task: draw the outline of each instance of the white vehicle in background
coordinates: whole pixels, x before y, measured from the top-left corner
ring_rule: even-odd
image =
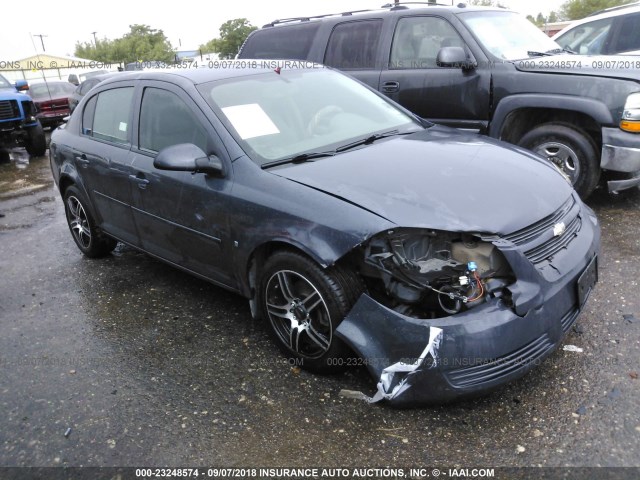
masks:
[[[575,21],[552,37],[562,47],[583,55],[612,55],[616,54],[635,55],[640,55],[640,1],[632,4],[615,7],[593,14],[581,20]]]

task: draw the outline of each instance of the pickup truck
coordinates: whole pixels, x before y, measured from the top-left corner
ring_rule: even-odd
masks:
[[[273,21],[249,35],[238,55],[238,59],[287,59],[317,63],[342,70],[404,106],[423,119],[453,127],[471,130],[532,150],[553,162],[569,177],[575,189],[585,198],[597,187],[603,169],[614,173],[607,186],[612,193],[640,185],[640,57],[581,56],[564,50],[520,14],[501,8],[470,7],[462,3],[452,6],[429,4],[419,7],[396,2],[380,9]]]
[[[28,90],[28,83],[23,80],[18,80],[15,84],[11,84],[6,78],[0,75],[0,151],[15,147],[24,147],[31,156],[41,156],[45,154],[46,148],[46,141],[43,129],[36,117],[36,109],[31,97],[21,92]]]

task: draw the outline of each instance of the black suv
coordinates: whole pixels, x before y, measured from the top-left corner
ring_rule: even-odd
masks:
[[[640,185],[640,59],[636,57],[585,57],[565,51],[522,16],[514,12],[498,8],[430,5],[416,8],[394,3],[381,9],[274,21],[249,36],[238,55],[239,59],[287,59],[312,61],[340,69],[392,98],[421,117],[440,124],[477,131],[530,149],[546,157],[562,168],[582,196],[587,197],[598,184],[601,169],[619,172],[621,178],[608,182],[610,192]]]
[[[2,159],[7,158],[7,152],[3,149],[18,146],[24,146],[29,154],[35,156],[43,156],[46,150],[46,141],[43,129],[36,117],[36,109],[32,100],[28,95],[19,92],[28,90],[28,83],[22,79],[12,85],[4,76],[0,75],[0,154]]]

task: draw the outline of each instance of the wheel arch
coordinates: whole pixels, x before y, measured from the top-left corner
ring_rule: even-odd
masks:
[[[278,251],[289,251],[300,254],[308,258],[318,265],[320,268],[325,269],[341,261],[344,256],[337,259],[333,262],[329,263],[324,260],[318,255],[304,245],[292,239],[273,239],[265,242],[255,247],[248,256],[243,272],[243,278],[240,279],[241,283],[240,290],[245,296],[249,298],[252,316],[257,319],[260,318],[256,295],[257,291],[257,284],[261,271],[261,266],[265,264],[267,258],[274,253]]]
[[[98,219],[97,212],[84,185],[75,168],[70,163],[65,163],[60,170],[60,177],[58,183],[58,188],[61,196],[64,202],[65,191],[71,186],[74,186],[80,190],[84,197],[86,205],[94,219]]]
[[[612,115],[608,108],[601,102],[593,99],[555,95],[544,96],[529,94],[509,97],[502,100],[496,109],[489,130],[489,136],[515,144],[529,130],[545,123],[565,123],[570,126],[584,130],[596,144],[599,149],[602,145],[601,126],[614,124]]]

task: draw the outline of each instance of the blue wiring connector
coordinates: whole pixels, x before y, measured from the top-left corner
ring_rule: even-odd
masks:
[[[468,262],[467,267],[470,272],[474,272],[477,271],[477,265],[475,262],[471,261],[472,262]]]

